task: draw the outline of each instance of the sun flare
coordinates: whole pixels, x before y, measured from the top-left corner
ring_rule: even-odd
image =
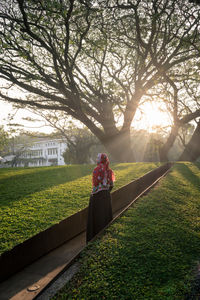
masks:
[[[137,112],[135,118],[134,122],[131,124],[137,129],[142,129],[146,130],[150,132],[155,132],[160,126],[160,128],[167,127],[171,125],[171,121],[169,113],[168,113],[162,108],[161,104],[155,103],[145,102],[140,108]]]

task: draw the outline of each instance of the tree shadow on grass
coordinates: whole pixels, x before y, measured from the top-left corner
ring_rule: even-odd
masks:
[[[192,202],[196,203],[196,198],[183,197],[176,189],[176,185],[182,183],[172,172],[166,176],[170,179],[165,186],[161,186],[153,191],[153,195],[149,194],[141,199],[120,218],[113,223],[100,238],[90,245],[84,255],[84,277],[80,279],[80,283],[87,279],[85,285],[78,286],[79,294],[85,297],[93,296],[114,299],[183,299],[186,291],[187,293],[190,283],[190,277],[192,268],[195,262],[199,259],[200,239],[200,229],[196,224],[196,219],[200,212],[200,208],[194,217],[192,213],[193,205],[191,207]],[[196,186],[197,176],[190,178],[194,175],[188,167],[183,164],[176,169]],[[73,296],[74,286],[69,284],[66,290],[69,296]],[[181,202],[177,201],[178,197]],[[89,249],[89,257],[87,254]]]
[[[112,164],[111,163],[111,168],[114,167],[114,169],[118,170],[122,170],[128,168],[126,167],[133,166],[134,168],[134,164],[137,168],[140,165],[144,167],[144,169],[147,165],[147,167],[151,165],[154,165],[155,167],[156,168],[160,166],[162,164],[159,162],[136,162],[134,163],[122,163],[116,164],[118,163]]]
[[[114,230],[110,230],[111,236],[111,240],[116,237],[118,241],[116,249],[112,249],[113,253],[120,251],[113,263],[120,267],[120,257],[123,257],[122,261],[122,265],[127,264],[127,272],[123,273],[122,278],[125,277],[127,281],[127,289],[131,276],[133,281],[136,280],[135,290],[139,289],[138,299],[142,299],[142,293],[149,287],[152,298],[156,294],[155,299],[159,299],[159,295],[165,299],[172,299],[178,293],[184,290],[184,287],[187,283],[188,274],[191,270],[195,260],[199,259],[200,238],[199,234],[200,230],[193,219],[195,217],[190,210],[191,200],[196,204],[196,199],[191,198],[188,202],[187,196],[184,200],[180,194],[181,206],[179,207],[180,202],[175,195],[176,188],[174,191],[168,193],[167,198],[163,193],[164,201],[163,200],[161,194],[157,194],[157,198],[144,199],[140,204],[130,210],[118,222],[120,223],[113,226]],[[177,168],[186,179],[196,186],[198,185],[199,177],[193,174],[191,170],[183,164],[183,166]],[[117,280],[116,271],[114,280]],[[168,175],[172,179],[173,175]],[[198,217],[198,211],[195,216]],[[118,233],[114,237],[113,234]]]
[[[24,174],[20,174],[3,179],[0,180],[0,206],[8,205],[14,201],[17,201],[25,197],[34,193],[43,191],[43,190],[57,186],[61,184],[75,180],[87,175],[91,174],[92,166],[84,166],[75,165],[71,166],[68,166],[64,168],[53,168],[49,167],[49,168],[42,169],[37,168],[34,173]]]
[[[7,170],[13,173],[6,178],[0,179],[0,206],[4,206],[9,205],[13,203],[13,201],[17,201],[30,195],[59,185],[68,182],[73,181],[85,176],[92,174],[92,171],[95,165],[70,165],[72,166],[58,167],[34,168],[31,173],[26,173],[27,169],[24,169],[25,174],[23,173],[17,174],[13,174],[15,170],[17,171],[20,169]],[[126,170],[129,164],[114,164],[113,166],[116,171],[121,170]],[[129,173],[133,173],[132,169],[131,171],[126,174],[127,177]]]
[[[176,164],[176,170],[184,176],[184,178],[188,180],[194,187],[199,188],[200,184],[200,177],[193,173],[186,163],[180,163]],[[200,164],[194,164],[194,165],[200,169]]]
[[[29,195],[58,186],[54,194],[54,190],[50,191],[50,197],[53,199],[51,203],[43,201],[42,196],[40,199],[36,199],[35,204],[29,204],[35,209],[27,212],[29,213],[27,214],[23,212],[24,207],[26,212],[29,207],[28,200],[26,198],[24,203],[23,201],[15,206],[14,215],[18,214],[19,217],[13,221],[11,217],[10,219],[13,223],[10,226],[12,232],[12,228],[18,228],[18,220],[20,224],[19,227],[24,236],[26,228],[23,228],[22,219],[26,220],[25,227],[29,224],[30,228],[35,222],[35,217],[38,221],[40,226],[45,226],[45,230],[47,227],[46,222],[53,222],[53,220],[58,220],[56,214],[59,215],[59,211],[73,211],[71,214],[76,212],[81,209],[87,206],[87,201],[85,201],[88,192],[88,202],[89,198],[90,188],[83,191],[80,185],[71,186],[71,192],[68,188],[69,194],[64,195],[64,200],[59,197],[59,185],[77,179],[84,181],[84,176],[90,175],[95,165],[88,166],[84,166],[71,166],[71,172],[65,168],[55,168],[37,169],[33,174],[29,174],[13,176],[10,178],[0,180],[0,187],[3,181],[5,190],[0,189],[0,207],[8,206],[8,210],[6,208],[3,218],[7,220],[8,215],[6,214],[12,206],[14,201],[18,201],[29,196]],[[128,183],[126,179],[131,177],[135,170],[122,165],[119,170],[126,169],[128,172],[123,173],[125,174],[119,178],[119,187]],[[37,205],[40,201],[42,204],[42,208],[39,203],[39,210],[36,209]],[[79,189],[77,192],[77,187],[80,188],[81,193],[81,197],[79,197]],[[30,218],[30,220],[25,217],[22,217],[23,213]],[[145,172],[150,171],[150,167],[148,170],[144,168]],[[55,201],[55,197],[58,197],[57,202]],[[118,166],[116,166],[116,170],[118,170]],[[74,191],[77,198],[74,195]],[[46,197],[44,193],[43,197]],[[74,197],[71,197],[72,193]]]
[[[193,164],[200,169],[200,162],[196,162],[196,163]]]
[[[157,295],[154,299],[159,299],[159,291],[162,299],[171,295],[171,300],[175,296],[171,290],[179,285],[183,289],[184,283],[183,282],[187,275],[186,269],[190,270],[195,259],[199,258],[200,237],[194,233],[193,227],[190,227],[187,219],[185,220],[183,215],[178,215],[179,222],[177,222],[177,210],[175,210],[176,216],[172,214],[173,209],[171,206],[170,213],[166,210],[165,215],[153,214],[151,219],[147,212],[143,209],[139,211],[139,220],[136,219],[135,216],[130,214],[119,223],[123,228],[123,232],[117,235],[117,243],[116,247],[112,248],[113,253],[118,253],[111,260],[108,268],[114,265],[118,265],[118,270],[112,274],[112,282],[119,282],[119,270],[121,270],[121,277],[125,281],[120,283],[128,288],[127,290],[131,289],[138,290],[138,294],[134,295],[138,299],[142,299],[142,294],[145,293],[145,289],[149,290],[150,296]],[[123,291],[120,290],[118,295],[122,295]],[[115,238],[111,234],[111,241]],[[134,282],[133,286],[130,282]]]

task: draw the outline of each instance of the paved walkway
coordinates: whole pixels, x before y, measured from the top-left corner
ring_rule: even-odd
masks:
[[[39,295],[47,286],[51,284],[52,280],[68,267],[75,257],[83,250],[86,245],[86,232],[84,232],[52,251],[48,254],[42,257],[38,260],[26,267],[22,270],[14,275],[10,277],[5,281],[0,284],[0,300],[29,300],[33,299]],[[126,208],[122,208],[113,215],[113,220],[119,216]]]
[[[66,267],[79,253],[86,245],[85,238],[85,232],[84,232],[66,243],[58,248],[52,251],[35,262],[25,268],[21,271],[12,276],[5,281],[0,284],[0,300],[30,300],[35,298],[54,278],[57,275],[66,268]]]
[[[14,275],[10,277],[5,281],[0,284],[0,300],[29,300],[33,299],[45,289],[51,283],[54,278],[67,268],[76,256],[83,250],[86,245],[86,232],[84,232],[52,251],[48,254],[42,257],[38,260],[26,267],[22,270]],[[124,209],[123,208],[113,215],[113,220],[119,216]]]

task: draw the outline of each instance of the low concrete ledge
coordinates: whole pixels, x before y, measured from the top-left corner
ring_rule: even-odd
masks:
[[[0,257],[0,282],[6,279],[10,276],[24,268],[26,266],[38,259],[52,250],[58,247],[79,234],[85,230],[86,226],[87,212],[87,208],[86,208],[71,216],[43,231],[37,234],[29,239],[24,241],[23,243],[19,244],[9,251],[4,252]]]
[[[82,210],[47,229],[18,245],[9,251],[4,252],[0,257],[0,282],[6,279],[10,276],[19,271],[39,258],[73,238],[86,230],[87,213],[88,207]],[[140,178],[135,180],[112,193],[112,204],[113,214],[125,207],[135,198],[149,187],[172,166],[169,162],[149,172]]]

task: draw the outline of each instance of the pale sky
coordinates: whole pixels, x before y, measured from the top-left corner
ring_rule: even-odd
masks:
[[[37,131],[45,133],[49,133],[53,132],[53,129],[49,126],[45,126],[41,128],[38,128],[42,123],[39,122],[31,123],[22,119],[24,117],[30,117],[34,118],[39,119],[39,117],[33,114],[32,115],[30,111],[23,109],[19,109],[16,114],[12,122],[13,123],[17,123],[22,124],[25,126],[24,130]],[[8,123],[8,117],[9,113],[13,113],[16,112],[16,109],[13,109],[12,105],[6,102],[0,100],[0,125],[4,125],[7,130],[9,127],[5,125]],[[28,128],[32,126],[32,125],[36,127],[37,128]]]
[[[150,131],[151,132],[155,131],[155,126],[166,126],[170,124],[171,122],[169,116],[165,113],[159,110],[159,108],[153,103],[145,103],[142,108],[143,108],[143,115],[138,111],[135,117],[135,120],[132,125],[136,129],[145,129]],[[18,110],[13,121],[11,122],[16,123],[22,124],[25,126],[24,130],[37,131],[46,133],[50,133],[54,131],[53,130],[50,126],[46,126],[39,128],[43,123],[37,122],[33,122],[35,123],[28,122],[22,119],[24,117],[30,117],[38,119],[39,117],[24,109],[19,109],[21,110]],[[11,104],[5,102],[0,100],[0,125],[6,125],[9,113],[17,111],[15,110],[17,109],[13,109]],[[30,128],[31,126],[35,126],[35,128]],[[5,127],[6,129],[9,127]]]
[[[137,110],[132,126],[136,129],[144,129],[150,132],[155,132],[155,126],[160,126],[162,127],[171,124],[171,121],[169,115],[161,110],[161,106],[164,104],[158,103],[146,102],[141,106],[141,110],[143,111],[142,115],[140,110]],[[50,133],[54,131],[50,126],[46,126],[40,127],[40,126],[45,124],[45,122],[29,122],[22,119],[25,117],[31,117],[34,119],[39,119],[39,115],[35,115],[29,111],[25,109],[19,109],[16,114],[12,122],[13,123],[17,123],[22,124],[25,126],[24,130],[28,131],[34,131],[46,133]],[[5,126],[8,122],[8,117],[9,113],[13,113],[17,111],[14,109],[10,103],[0,100],[0,124]],[[10,97],[15,97],[16,93],[19,97],[24,95],[24,91],[16,88],[11,88],[6,91]],[[6,81],[0,79],[0,88],[6,87]],[[120,123],[123,122],[123,119],[121,119]],[[9,129],[6,126],[5,129]],[[32,128],[28,127],[32,126]]]
[[[0,122],[1,124],[5,122],[3,120],[6,116],[7,118],[8,113],[12,108],[12,106],[8,104],[7,104],[0,100]]]

